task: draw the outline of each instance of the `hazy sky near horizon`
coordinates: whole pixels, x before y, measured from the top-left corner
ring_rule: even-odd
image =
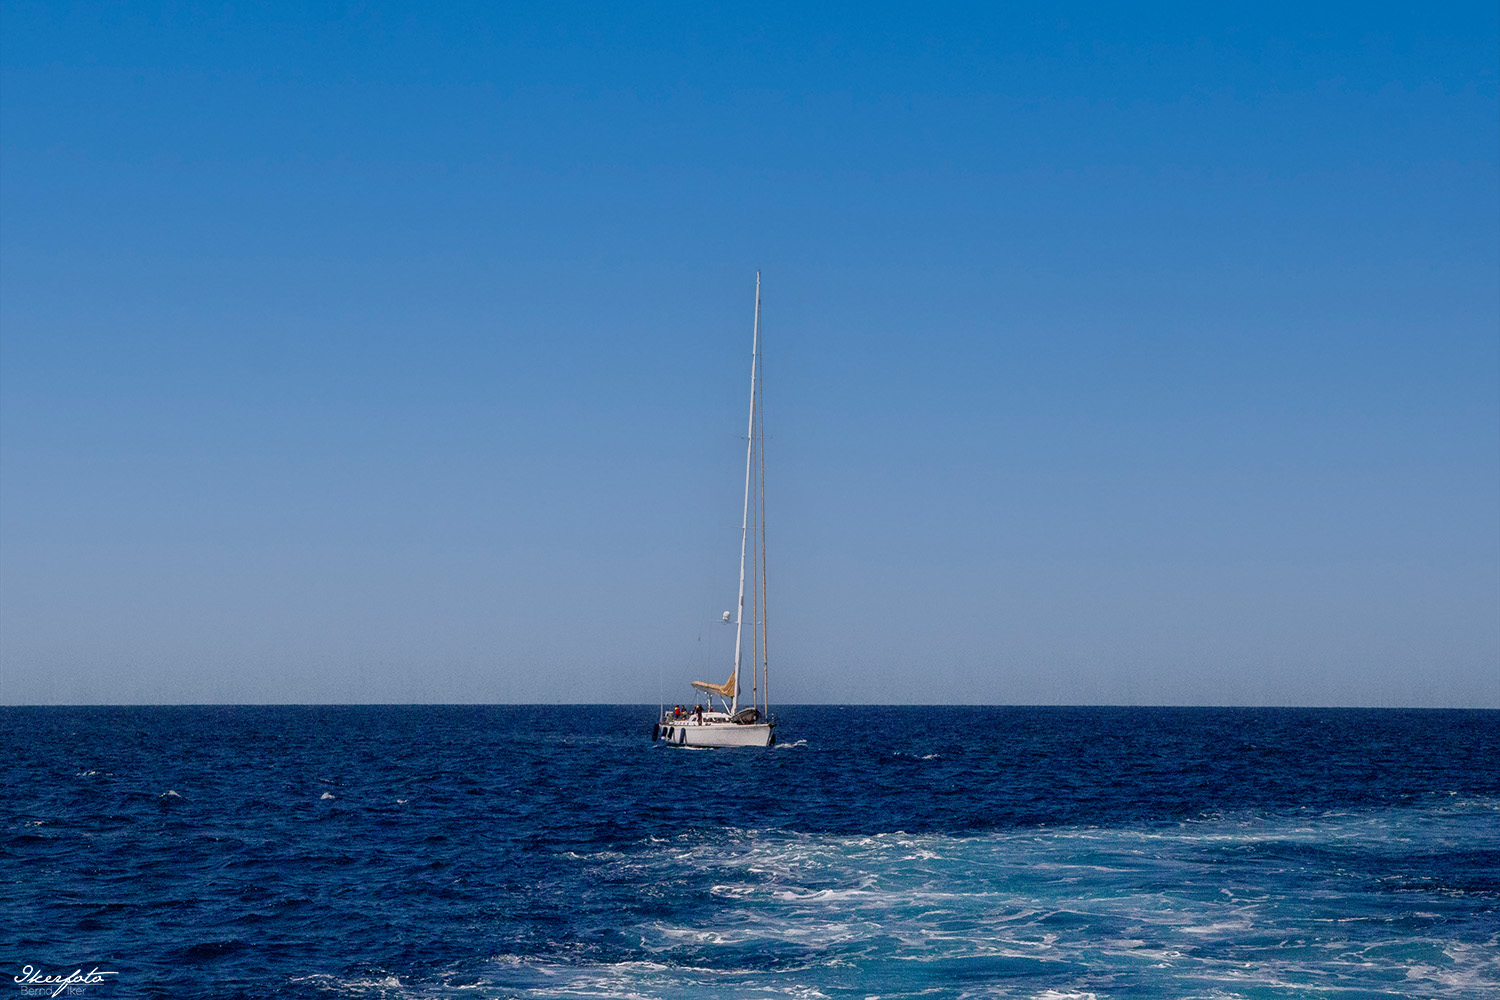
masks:
[[[731,637],[714,620],[734,599],[753,282],[764,270],[772,701],[1500,706],[1500,11],[1495,4],[1096,7],[976,5],[76,4],[0,1],[0,702],[680,702],[690,679],[727,676]]]

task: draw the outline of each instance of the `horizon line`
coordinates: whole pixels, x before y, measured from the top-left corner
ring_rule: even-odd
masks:
[[[1085,703],[1020,702],[1012,703],[962,702],[941,703],[934,702],[788,702],[777,707],[784,708],[962,708],[1125,709],[1221,710],[1301,710],[1314,711],[1337,710],[1366,711],[1457,711],[1500,712],[1500,706],[1441,705],[1263,704]],[[657,709],[661,705],[633,702],[349,702],[110,702],[2,703],[0,709],[97,708],[624,708]]]

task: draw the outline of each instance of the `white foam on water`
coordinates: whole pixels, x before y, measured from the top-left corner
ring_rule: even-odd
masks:
[[[778,901],[800,903],[815,902],[850,901],[866,900],[874,905],[882,905],[876,894],[863,889],[851,888],[847,889],[823,889],[801,893],[794,890],[787,890],[772,893],[772,897]]]
[[[1201,926],[1186,925],[1177,927],[1176,930],[1181,933],[1209,936],[1216,935],[1222,936],[1227,932],[1241,932],[1250,930],[1252,926],[1251,922],[1247,920],[1235,920],[1211,923]]]
[[[326,993],[340,996],[373,997],[383,1000],[401,1000],[422,996],[423,992],[407,989],[395,975],[361,978],[344,978],[326,974],[311,974],[303,976],[290,977],[289,982],[305,990],[310,989],[320,994]]]
[[[1439,810],[1292,817],[1220,816],[1163,828],[1048,828],[959,836],[900,832],[839,836],[731,829],[648,838],[636,850],[565,856],[597,868],[598,883],[650,885],[655,899],[682,902],[620,926],[636,960],[591,962],[587,946],[569,959],[498,956],[479,974],[481,995],[523,998],[634,997],[674,1000],[687,997],[1002,998],[1009,1000],[1120,1000],[1162,996],[1227,999],[1255,996],[1409,996],[1446,999],[1500,994],[1500,928],[1493,905],[1454,901],[1419,880],[1379,869],[1399,838],[1411,841],[1418,875],[1427,843],[1445,850],[1484,839],[1497,814],[1492,801],[1460,806],[1449,797]]]
[[[716,895],[730,896],[736,898],[743,898],[754,894],[758,891],[755,887],[739,885],[713,885],[710,891]]]
[[[648,846],[636,863],[653,883],[690,889],[706,876],[717,905],[634,929],[646,949],[666,960],[705,963],[755,952],[781,954],[794,945],[812,969],[890,960],[916,970],[907,985],[926,989],[921,967],[993,958],[1067,963],[1095,977],[1067,987],[1047,987],[1060,995],[1119,996],[1110,976],[1157,983],[1157,992],[1209,989],[1200,995],[1230,996],[1247,988],[1382,995],[1398,981],[1434,997],[1459,997],[1500,988],[1500,967],[1481,947],[1444,940],[1450,918],[1428,904],[1410,909],[1386,907],[1387,893],[1357,888],[1352,873],[1322,855],[1379,848],[1426,835],[1421,828],[1446,819],[1419,815],[1345,813],[1323,817],[1219,817],[1158,829],[1071,828],[1006,832],[969,837],[897,833],[845,837],[727,831],[717,836],[679,838],[668,850]],[[1015,982],[993,995],[1044,996]],[[1321,849],[1305,857],[1288,851],[1311,845]],[[881,996],[908,993],[882,984]]]
[[[615,998],[622,1000],[680,1000],[708,996],[803,1000],[827,1000],[827,995],[818,986],[792,981],[780,981],[754,969],[681,966],[651,961],[633,961],[573,965],[508,956],[497,964],[495,980],[481,987],[493,995],[538,1000],[549,998]]]

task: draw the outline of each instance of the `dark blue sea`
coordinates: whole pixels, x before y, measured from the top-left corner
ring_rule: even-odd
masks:
[[[778,746],[768,749],[688,751],[650,742],[655,707],[132,707],[0,709],[0,962],[0,998],[42,994],[20,974],[108,973],[68,996],[108,997],[935,998],[1415,998],[1500,996],[1500,711],[781,707]]]

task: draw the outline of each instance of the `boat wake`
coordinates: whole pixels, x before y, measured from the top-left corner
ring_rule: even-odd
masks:
[[[652,886],[648,902],[627,907],[614,944],[576,941],[554,954],[499,958],[464,974],[479,992],[526,998],[557,997],[1009,997],[1045,1000],[1192,996],[1325,995],[1469,997],[1500,992],[1500,893],[1487,866],[1500,805],[1481,800],[1428,808],[1285,817],[1248,815],[1138,828],[1042,828],[963,836],[894,832],[852,837],[730,829],[652,840],[631,851],[598,856],[577,884]],[[586,892],[571,905],[597,908],[605,898]]]

